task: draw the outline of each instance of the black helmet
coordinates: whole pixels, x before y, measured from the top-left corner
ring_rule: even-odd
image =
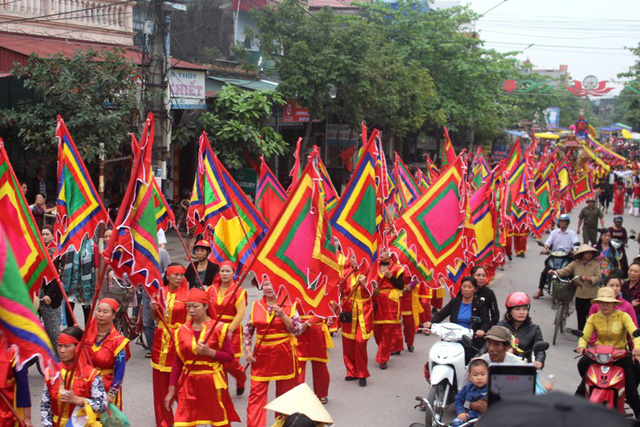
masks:
[[[619,215],[615,215],[617,216],[614,216],[613,220],[614,222],[618,222],[622,224],[623,222],[623,216]]]

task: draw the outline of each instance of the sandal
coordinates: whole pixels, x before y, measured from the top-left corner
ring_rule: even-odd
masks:
[[[153,352],[149,351],[145,354],[145,358],[150,359],[152,358],[152,353]]]

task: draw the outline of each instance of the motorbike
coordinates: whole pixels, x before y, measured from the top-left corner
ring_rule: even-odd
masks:
[[[596,404],[604,405],[608,408],[617,410],[621,415],[625,416],[625,379],[624,370],[622,367],[614,365],[615,362],[624,358],[630,354],[629,350],[623,349],[616,349],[612,346],[598,345],[598,346],[586,348],[584,352],[585,356],[595,362],[588,369],[585,378],[586,392],[586,396],[589,401]],[[572,330],[571,333],[578,337],[583,337],[582,332],[578,330]],[[640,328],[633,332],[634,337],[640,336]]]
[[[425,377],[431,386],[427,398],[421,397],[416,398],[425,409],[425,416],[426,426],[431,427],[447,426],[442,421],[442,417],[445,410],[454,400],[459,388],[464,382],[466,378],[465,347],[469,345],[474,334],[473,330],[457,324],[446,322],[432,325],[430,330],[432,334],[439,336],[441,340],[434,344],[429,351],[429,360],[425,368]],[[472,318],[472,324],[481,320]],[[468,422],[463,425],[472,425],[473,423]]]

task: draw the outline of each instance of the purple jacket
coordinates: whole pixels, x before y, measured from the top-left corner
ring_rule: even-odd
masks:
[[[622,303],[616,306],[616,310],[618,310],[627,313],[631,318],[636,326],[638,328],[638,322],[635,310],[633,305],[619,295],[618,298]],[[590,316],[600,311],[600,306],[596,303],[592,304],[588,315]],[[596,338],[595,332],[588,343],[592,346],[595,344]]]

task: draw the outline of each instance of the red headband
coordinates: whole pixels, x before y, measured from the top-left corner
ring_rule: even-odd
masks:
[[[103,304],[103,303],[108,305],[112,308],[114,312],[117,312],[119,308],[119,304],[115,299],[109,298],[104,298],[99,301],[99,304]]]
[[[234,272],[236,268],[234,263],[230,261],[226,260],[220,263],[220,268],[222,268],[224,266],[229,266]]]
[[[198,288],[193,288],[189,291],[186,302],[196,303],[209,304],[210,302],[210,297],[208,293]]]
[[[179,265],[175,265],[167,268],[166,273],[167,277],[168,275],[177,274],[185,274],[186,270],[183,266]]]
[[[79,340],[74,337],[70,335],[64,334],[60,334],[58,340],[58,344],[66,345],[67,344],[78,344]]]

